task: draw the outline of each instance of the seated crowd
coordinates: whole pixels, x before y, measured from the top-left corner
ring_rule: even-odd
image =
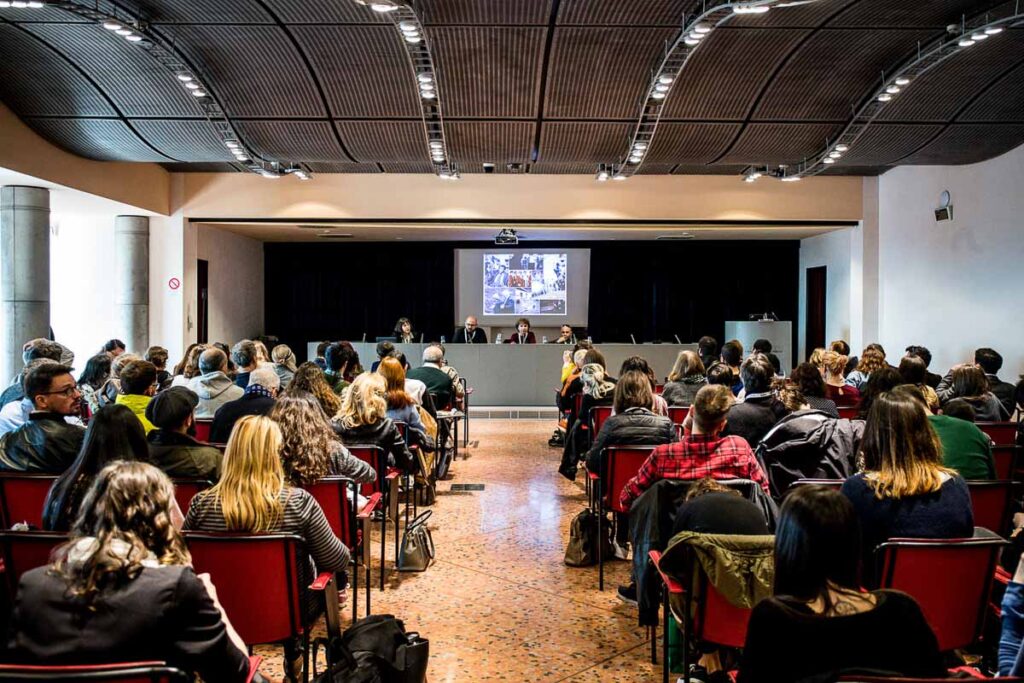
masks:
[[[136,659],[165,661],[210,681],[246,681],[250,673],[247,651],[220,605],[208,576],[194,574],[183,531],[296,534],[304,543],[310,558],[299,565],[298,585],[305,588],[318,572],[335,572],[340,598],[344,598],[351,552],[333,532],[318,502],[304,488],[334,474],[361,484],[377,480],[378,473],[345,446],[379,445],[387,455],[385,465],[409,474],[423,474],[409,446],[432,452],[437,446],[436,405],[455,404],[463,389],[457,373],[446,365],[440,345],[425,348],[422,368],[408,372],[404,357],[385,352],[377,372],[364,372],[352,344],[337,341],[324,347],[324,370],[314,361],[297,366],[290,348],[277,344],[270,353],[261,341],[243,340],[226,352],[223,345],[191,345],[171,373],[166,370],[167,349],[152,346],[143,357],[128,353],[119,340],[110,340],[75,380],[68,350],[54,342],[40,338],[24,345],[24,369],[5,391],[0,418],[0,471],[56,475],[42,510],[42,529],[71,534],[54,554],[53,565],[24,573],[9,621],[8,658],[25,663],[85,663],[123,661],[129,653]],[[173,480],[204,480],[210,486],[193,497],[187,511],[178,508]],[[301,678],[303,658],[299,642],[285,643],[287,669],[293,681]],[[323,599],[303,588],[304,616],[314,618],[324,609]],[[206,420],[210,438],[196,439],[196,424]],[[153,606],[143,612],[130,607],[144,602]],[[409,431],[409,443],[398,428],[403,422]]]

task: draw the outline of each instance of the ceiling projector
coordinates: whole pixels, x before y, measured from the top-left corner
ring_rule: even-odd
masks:
[[[502,228],[495,237],[494,241],[496,245],[518,245],[519,239],[516,230],[511,228]]]

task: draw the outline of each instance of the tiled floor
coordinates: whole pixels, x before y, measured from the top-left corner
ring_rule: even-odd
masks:
[[[452,480],[440,482],[430,525],[437,550],[437,562],[424,573],[393,573],[393,542],[389,542],[387,564],[389,572],[385,593],[373,589],[373,613],[393,613],[430,641],[429,683],[504,681],[529,682],[636,682],[660,680],[660,670],[649,663],[650,646],[644,628],[637,625],[635,608],[618,601],[614,588],[628,579],[629,563],[616,560],[607,564],[605,592],[597,591],[597,568],[569,568],[562,561],[571,518],[587,504],[581,483],[570,483],[556,472],[561,451],[545,445],[553,427],[550,421],[473,420],[468,458],[454,463]],[[258,648],[267,657],[264,672],[280,677],[279,650]],[[451,483],[484,483],[484,491],[450,492]]]

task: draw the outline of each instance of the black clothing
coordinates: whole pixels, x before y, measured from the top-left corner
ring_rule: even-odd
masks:
[[[244,389],[248,387],[251,372],[238,372],[234,379],[234,384]]]
[[[336,419],[332,420],[331,425],[345,446],[369,445],[378,446],[383,449],[390,465],[397,467],[407,473],[417,473],[418,467],[416,460],[408,448],[405,441],[394,422],[386,417],[374,424],[348,428],[344,426],[340,420]]]
[[[997,375],[991,374],[987,374],[990,392],[995,395],[1005,409],[1008,416],[1012,416],[1015,409],[1015,398],[1014,400],[1015,389],[1014,385],[1000,380]]]
[[[976,397],[959,397],[948,400],[942,405],[944,413],[952,405],[958,402],[969,404],[974,411],[976,422],[998,422],[1008,420],[1010,414],[1005,412],[1005,408],[996,396],[990,392],[982,396]]]
[[[732,493],[710,492],[699,496],[682,504],[677,511],[673,529],[673,536],[683,531],[713,534],[761,535],[770,534],[762,511],[755,505],[741,496]]]
[[[219,479],[222,462],[222,455],[219,449],[202,443],[185,434],[161,429],[157,429],[150,432],[147,438],[151,463],[162,470],[171,478],[199,478],[215,482]]]
[[[451,343],[463,343],[484,344],[488,343],[487,334],[482,328],[478,327],[474,328],[473,332],[467,336],[465,327],[460,327],[455,330]]]
[[[236,422],[243,416],[252,415],[267,415],[273,408],[276,403],[275,399],[257,394],[245,394],[241,397],[226,403],[217,409],[211,426],[209,439],[211,443],[226,443]]]
[[[741,403],[734,404],[728,412],[726,426],[722,432],[722,436],[733,435],[743,437],[754,450],[761,440],[776,423],[786,414],[786,410],[782,404],[773,397],[769,396],[747,398]]]
[[[441,369],[429,365],[425,365],[408,371],[406,375],[407,379],[415,379],[423,382],[426,386],[428,392],[434,396],[434,403],[439,409],[443,409],[451,404],[455,395],[455,390],[451,377]]]
[[[68,424],[62,415],[44,412],[32,412],[27,422],[0,437],[0,470],[57,474],[64,472],[75,459],[84,439],[85,429],[80,426]]]
[[[581,419],[576,420],[567,431],[563,446],[563,453],[559,472],[569,480],[574,481],[578,467],[578,462],[583,459],[590,448],[594,435],[590,427],[591,420],[590,409],[601,406],[611,406],[613,402],[613,395],[610,391],[606,396],[600,399],[596,399],[588,395],[583,395],[581,402]]]
[[[665,384],[662,395],[669,406],[676,406],[687,407],[692,404],[699,390],[708,384],[707,379],[703,376],[685,377],[677,381],[672,381]]]
[[[823,412],[831,417],[836,418],[840,418],[836,403],[832,400],[824,397],[808,396],[804,397],[811,409]]]
[[[660,445],[677,441],[678,433],[673,423],[666,417],[655,414],[644,408],[630,408],[623,413],[610,416],[603,424],[586,456],[587,469],[591,472],[600,473],[602,479],[606,479],[604,450],[609,446],[618,445]]]
[[[933,389],[937,388],[943,377],[939,374],[930,372],[926,370],[926,375],[925,384]]]
[[[144,567],[137,577],[120,586],[102,588],[95,612],[75,605],[76,601],[68,596],[66,582],[43,567],[30,570],[22,576],[13,613],[8,650],[13,660],[24,663],[55,665],[157,660],[185,670],[198,672],[205,681],[245,682],[250,665],[247,656],[230,641],[220,613],[192,569],[185,566],[162,566],[156,568]]]
[[[824,616],[813,613],[807,606],[796,601],[774,597],[763,600],[755,606],[750,619],[738,683],[794,683],[814,676],[847,670],[875,670],[906,677],[945,678],[946,672],[936,638],[914,599],[899,591],[882,590],[872,592],[877,601],[874,608],[864,612],[841,616]]]

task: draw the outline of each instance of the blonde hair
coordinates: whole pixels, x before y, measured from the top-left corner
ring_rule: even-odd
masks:
[[[698,375],[703,376],[706,372],[705,368],[698,354],[692,351],[684,350],[679,353],[670,373],[668,377],[669,381],[674,382],[678,381],[688,376],[694,376]]]
[[[240,418],[235,425],[227,444],[221,477],[217,485],[198,495],[218,497],[226,526],[230,531],[264,532],[274,530],[283,517],[283,506],[279,499],[285,480],[281,462],[282,434],[278,425],[268,417],[251,415]]]
[[[255,339],[253,343],[256,349],[256,359],[257,363],[266,362],[270,362],[271,358],[270,353],[264,343]]]
[[[387,404],[385,397],[386,385],[384,377],[376,373],[363,373],[357,377],[350,386],[343,400],[338,417],[344,427],[349,429],[365,425],[375,424],[386,416]]]
[[[829,376],[834,376],[843,377],[849,358],[832,350],[823,352],[821,362],[821,366]]]
[[[824,357],[827,352],[822,346],[814,349],[809,358],[808,362],[815,366],[816,368],[821,369],[824,367]],[[838,352],[832,351],[830,353],[836,353]]]
[[[855,370],[868,374],[887,366],[884,354],[876,349],[868,348],[863,351]]]
[[[271,356],[273,362],[284,367],[292,373],[296,372],[296,366],[295,364],[296,358],[290,347],[284,344],[279,344],[272,349]]]

